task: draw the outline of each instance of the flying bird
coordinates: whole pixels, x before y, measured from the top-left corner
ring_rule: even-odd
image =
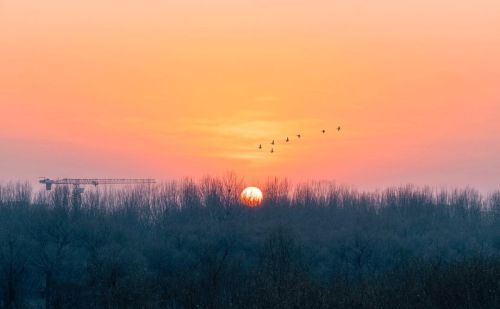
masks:
[[[287,142],[289,142],[289,138],[287,136],[286,141]]]
[[[273,139],[271,143],[273,145],[275,145],[275,141]]]
[[[338,125],[337,131],[340,131],[341,129],[340,125],[339,127]]]
[[[300,140],[301,137],[301,134],[297,134],[297,136]]]
[[[326,130],[324,128],[321,132],[324,134],[325,132],[326,134]]]
[[[261,149],[262,149],[262,145],[260,143],[258,148]]]
[[[273,153],[274,153],[274,149],[272,148],[270,152]]]

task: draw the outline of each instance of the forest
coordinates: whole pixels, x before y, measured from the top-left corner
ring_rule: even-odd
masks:
[[[260,186],[265,196],[262,206],[251,208],[240,204],[239,194],[244,186],[244,180],[234,175],[219,177],[206,177],[199,180],[179,179],[146,186],[108,187],[87,187],[82,195],[74,194],[73,187],[57,186],[50,191],[20,181],[0,184],[0,308],[313,308],[500,308],[500,191],[483,194],[472,188],[446,190],[408,185],[367,192],[325,181],[292,184],[285,179],[270,178]]]

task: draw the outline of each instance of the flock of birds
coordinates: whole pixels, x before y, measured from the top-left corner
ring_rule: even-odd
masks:
[[[270,144],[272,145],[270,152],[270,153],[274,153],[274,147],[276,144],[275,140],[273,139]],[[301,139],[302,135],[300,133],[295,135],[299,139]],[[289,137],[286,137],[285,142],[285,143],[289,143],[290,141]],[[261,150],[263,149],[262,144],[259,144],[258,149]],[[322,134],[325,134],[327,130],[323,129],[321,131]],[[341,128],[339,125],[337,128],[337,132],[340,132]]]

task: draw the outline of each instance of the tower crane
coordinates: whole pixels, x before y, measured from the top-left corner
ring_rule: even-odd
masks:
[[[39,182],[46,185],[46,190],[51,190],[53,185],[73,185],[76,190],[83,191],[79,186],[86,185],[91,185],[98,186],[96,185],[114,184],[122,185],[131,184],[154,184],[156,180],[152,179],[108,179],[86,178],[87,179],[70,178],[56,179],[42,178]]]
[[[108,184],[118,185],[137,184],[154,184],[156,180],[152,179],[103,179],[91,178],[85,179],[71,178],[55,179],[55,180],[44,177],[38,181],[42,184],[45,184],[47,191],[51,190],[53,185],[73,185],[73,190],[72,194],[74,206],[78,208],[81,203],[81,195],[84,190],[81,186],[86,185],[92,185],[97,186],[101,184],[103,185]]]

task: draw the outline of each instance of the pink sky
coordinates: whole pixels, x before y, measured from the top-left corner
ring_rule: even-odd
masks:
[[[500,187],[500,1],[412,1],[381,0],[377,1],[187,0],[159,1],[75,1],[1,0],[0,5],[0,181],[34,179],[38,177],[150,177],[168,179],[186,176],[198,177],[234,171],[253,184],[274,175],[290,178],[294,182],[312,179],[327,179],[364,188],[373,188],[410,183],[440,187],[473,186],[486,192]],[[300,141],[293,139],[291,145],[277,145],[272,155],[268,152],[271,139],[282,140],[299,132],[305,136]],[[333,131],[338,124],[343,128],[340,134]],[[258,144],[264,144],[264,152],[257,149]],[[322,128],[329,130],[324,136],[319,132]]]

